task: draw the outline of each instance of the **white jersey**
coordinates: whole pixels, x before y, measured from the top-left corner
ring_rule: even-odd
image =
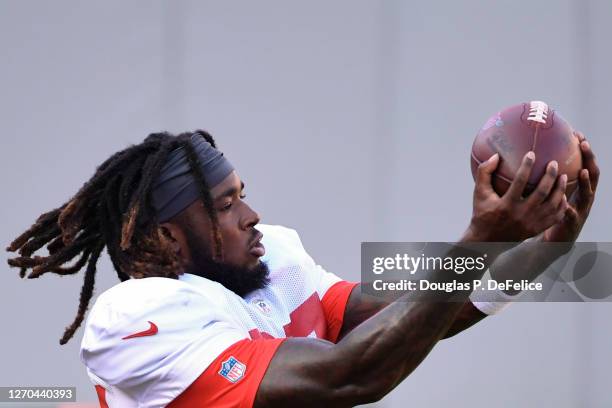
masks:
[[[315,337],[336,341],[347,296],[344,292],[342,304],[338,305],[338,295],[324,305],[322,300],[330,288],[342,280],[317,265],[304,249],[296,231],[280,226],[257,225],[257,229],[262,232],[266,254],[261,260],[267,263],[270,271],[270,283],[266,288],[257,290],[242,298],[218,283],[192,274],[183,274],[177,279],[156,277],[128,280],[113,287],[99,296],[88,317],[81,346],[81,358],[98,392],[103,407],[165,407],[189,387],[214,362],[227,350],[242,340],[277,339],[288,337]],[[214,381],[224,381],[231,385],[237,383],[254,370],[247,363],[232,356],[219,363],[219,368],[210,369],[219,375]],[[351,286],[342,291],[350,292]]]

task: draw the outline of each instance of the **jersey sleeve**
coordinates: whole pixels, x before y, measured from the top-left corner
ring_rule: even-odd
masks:
[[[325,270],[322,266],[317,264],[311,256],[305,250],[296,232],[292,230],[296,237],[297,241],[296,243],[304,254],[304,261],[305,269],[308,270],[314,285],[315,290],[319,296],[326,322],[326,340],[336,343],[341,330],[344,319],[344,315],[350,295],[357,283],[343,280],[336,275]]]
[[[91,373],[90,377],[100,379],[99,383],[104,384],[121,394],[123,399],[130,399],[140,408],[165,406],[186,390],[202,373],[232,345],[249,338],[248,333],[229,317],[220,298],[211,293],[210,297],[188,284],[170,278],[146,278],[124,282],[101,295],[89,315],[81,348],[81,359]],[[106,395],[109,408],[116,408],[110,400],[113,395]]]
[[[219,355],[197,379],[180,395],[168,405],[168,408],[214,407],[221,408],[252,408],[257,391],[272,358],[278,347],[284,339],[259,339],[257,340],[242,340],[231,346]]]
[[[270,246],[270,255],[266,259],[274,269],[285,270],[287,265],[297,265],[305,276],[301,279],[308,288],[316,292],[321,303],[326,322],[326,334],[325,339],[336,343],[344,320],[344,314],[350,294],[357,283],[345,281],[336,275],[325,270],[322,266],[318,265],[305,249],[298,234],[295,230],[286,227],[265,225],[266,226],[258,226],[264,233],[264,240],[268,236],[266,244]]]
[[[359,283],[344,281],[339,281],[330,287],[325,294],[321,302],[327,324],[327,334],[326,339],[336,344],[344,321],[344,316],[350,295],[355,287]]]

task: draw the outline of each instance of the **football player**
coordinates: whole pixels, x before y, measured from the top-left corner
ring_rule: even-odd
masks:
[[[41,215],[31,227],[11,243],[8,249],[20,253],[8,263],[21,269],[21,277],[36,278],[48,272],[65,275],[85,270],[77,315],[59,342],[65,344],[83,322],[94,288],[97,261],[105,248],[121,283],[101,294],[87,317],[80,356],[94,385],[102,407],[276,407],[351,406],[376,401],[388,393],[419,365],[440,339],[456,334],[497,310],[495,304],[471,302],[469,289],[447,294],[455,301],[421,302],[391,301],[365,296],[357,283],[348,282],[326,271],[307,254],[295,230],[279,226],[259,224],[260,217],[245,201],[245,183],[206,131],[198,131],[181,134],[157,133],[107,159],[75,195],[62,206]],[[480,166],[474,194],[473,215],[461,242],[520,241],[537,235],[542,241],[575,241],[587,217],[594,198],[599,172],[589,145],[580,135],[584,165],[576,198],[568,203],[564,193],[566,181],[552,162],[538,185],[539,193],[520,198],[534,160],[533,152],[526,154],[517,177],[502,198],[491,189],[491,176],[500,160],[496,154]],[[49,255],[35,255],[45,246]]]

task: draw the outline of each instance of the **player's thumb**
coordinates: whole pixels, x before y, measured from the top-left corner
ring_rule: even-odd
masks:
[[[476,186],[477,190],[484,192],[493,191],[492,182],[492,176],[493,172],[497,169],[499,162],[499,155],[500,154],[496,153],[489,158],[489,159],[482,163],[478,166],[477,175]]]

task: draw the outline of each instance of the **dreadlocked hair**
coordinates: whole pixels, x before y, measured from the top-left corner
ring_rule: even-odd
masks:
[[[177,148],[184,148],[191,172],[197,184],[200,197],[211,221],[215,255],[222,256],[222,242],[210,189],[201,171],[197,155],[191,143],[192,136],[201,136],[215,148],[215,142],[210,134],[202,130],[174,135],[164,132],[150,134],[141,144],[131,146],[114,154],[99,166],[92,177],[81,187],[74,197],[58,208],[40,215],[32,226],[12,241],[6,250],[20,254],[8,260],[9,265],[20,269],[19,276],[24,279],[29,268],[28,279],[37,278],[48,272],[63,275],[75,274],[86,266],[76,317],[65,330],[59,344],[67,344],[83,321],[94,291],[96,264],[105,247],[120,281],[132,278],[160,277],[177,278],[185,266],[171,248],[168,238],[161,232],[151,197],[152,186],[171,151]],[[47,249],[48,255],[36,254],[43,246]]]

